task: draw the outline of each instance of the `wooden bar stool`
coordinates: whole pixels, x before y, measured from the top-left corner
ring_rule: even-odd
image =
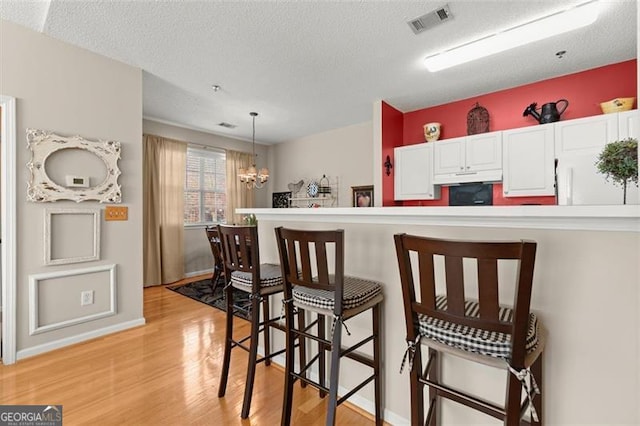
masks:
[[[249,352],[249,356],[241,417],[246,419],[249,415],[256,368],[257,363],[263,362],[268,366],[272,357],[284,353],[286,349],[270,352],[270,328],[285,329],[278,323],[280,316],[270,317],[269,297],[282,292],[283,288],[280,266],[273,264],[260,264],[257,226],[228,226],[218,225],[218,235],[220,239],[225,276],[228,282],[225,288],[226,306],[226,330],[224,355],[218,397],[225,396],[230,364],[232,348],[239,347]],[[233,321],[234,313],[238,308],[234,306],[234,289],[249,293],[251,318],[250,336],[234,339],[233,332]],[[259,359],[257,355],[259,332],[263,332],[264,356]],[[304,345],[300,345],[300,357],[305,360]],[[249,348],[243,343],[250,339]],[[263,320],[260,321],[261,304]],[[303,327],[305,319],[300,319]]]
[[[533,425],[543,425],[542,396],[542,354],[544,346],[544,331],[540,322],[530,310],[530,304],[536,247],[536,242],[474,242],[444,240],[399,234],[394,236],[402,286],[408,346],[401,368],[407,366],[410,372],[411,404],[411,421],[413,425],[425,425],[423,388],[429,387],[429,408],[426,421],[431,426],[438,424],[437,398],[446,398],[475,409],[499,419],[509,426],[519,425],[523,416],[529,413]],[[443,352],[487,365],[508,370],[505,404],[501,406],[443,384],[439,374],[439,362]],[[510,284],[514,294],[513,303],[508,306],[499,304],[500,289]],[[515,276],[509,277],[507,273],[499,273],[498,261],[506,263],[510,261],[517,264]],[[421,344],[428,346],[428,361],[423,371]],[[444,286],[436,286],[439,276],[444,275]],[[477,300],[467,297],[466,292],[477,294]],[[476,274],[472,269],[474,262],[478,280],[470,278]],[[522,402],[523,389],[526,396]]]
[[[218,285],[225,282],[224,275],[224,267],[222,259],[220,241],[217,226],[207,226],[205,230],[214,260],[214,269],[211,280],[212,285],[212,289],[214,293]]]
[[[280,227],[275,229],[284,283],[286,343],[285,391],[281,424],[288,426],[291,422],[293,387],[296,380],[309,383],[320,390],[320,397],[330,394],[325,425],[334,425],[336,420],[336,407],[370,382],[374,381],[375,418],[377,426],[382,424],[381,380],[380,359],[381,350],[380,337],[380,310],[383,297],[381,283],[344,275],[343,230],[323,231],[290,230]],[[341,357],[346,357],[373,368],[373,373],[345,395],[338,398],[339,373]],[[372,310],[372,334],[349,348],[342,348],[342,328],[345,321],[367,310]],[[318,344],[318,353],[306,363],[301,360],[299,371],[294,371],[294,343],[297,338],[315,340]],[[315,313],[316,319],[306,327],[294,326],[294,311]],[[325,384],[325,351],[331,351],[331,361],[329,387]],[[373,342],[373,357],[354,351],[369,341]],[[318,382],[308,379],[305,372],[318,361]],[[325,317],[331,324],[330,338],[325,337]],[[310,333],[315,325],[316,334]],[[334,258],[329,256],[334,251]]]

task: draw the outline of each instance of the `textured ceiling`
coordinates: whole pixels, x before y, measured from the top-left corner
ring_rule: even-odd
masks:
[[[122,1],[0,1],[0,17],[28,27],[67,42],[144,69],[144,117],[238,138],[251,140],[251,110],[261,113],[256,122],[256,142],[270,144],[371,120],[373,102],[382,99],[405,112],[634,58],[637,54],[638,30],[635,0],[603,1],[599,20],[591,26],[447,70],[429,74],[422,64],[423,57],[578,4],[584,0],[526,1],[448,1],[453,19],[416,36],[405,22],[447,4],[443,1]],[[234,130],[219,127],[220,121],[238,125]],[[568,51],[562,60],[554,56],[558,50]],[[213,83],[223,87],[218,93],[210,89]]]

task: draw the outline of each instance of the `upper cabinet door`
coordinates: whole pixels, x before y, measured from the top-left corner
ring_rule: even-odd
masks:
[[[640,137],[640,110],[631,110],[618,113],[619,135],[619,139],[624,139],[629,137],[639,139]]]
[[[441,141],[431,142],[434,146],[434,174],[450,174],[462,172],[464,171],[466,166],[465,161],[465,137],[460,137]]]
[[[435,188],[433,182],[433,143],[423,143],[419,144],[394,148],[394,200],[421,200],[438,199],[440,196],[439,188]]]
[[[561,157],[565,155],[578,154],[593,151],[599,151],[608,143],[616,140],[618,136],[618,114],[605,114],[601,115],[566,121],[555,122],[555,149],[556,157]]]
[[[502,132],[490,132],[492,133],[479,134],[466,137],[466,160],[465,171],[478,171],[502,169]]]
[[[531,196],[550,196],[555,195],[554,144],[554,124],[535,126],[505,131],[503,133],[503,196],[508,197]]]

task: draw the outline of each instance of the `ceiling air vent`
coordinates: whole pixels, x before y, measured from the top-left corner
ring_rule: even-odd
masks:
[[[444,22],[452,18],[448,5],[444,5],[444,6],[419,17],[411,20],[407,23],[415,34],[419,34]]]
[[[226,122],[222,122],[218,124],[219,126],[224,127],[229,129],[233,129],[237,127],[237,125],[234,125]]]

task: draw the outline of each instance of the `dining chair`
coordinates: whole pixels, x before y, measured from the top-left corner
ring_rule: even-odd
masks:
[[[289,425],[291,421],[293,400],[293,387],[296,380],[308,383],[319,389],[320,398],[329,395],[325,425],[335,425],[337,407],[363,387],[373,381],[374,386],[375,424],[382,425],[381,345],[380,338],[381,323],[382,285],[376,281],[344,275],[344,232],[340,230],[315,231],[286,229],[279,227],[275,229],[284,286],[286,342],[285,391],[281,421],[281,425]],[[339,375],[342,357],[346,357],[372,368],[372,374],[338,399]],[[348,319],[368,311],[372,313],[372,330],[370,334],[348,348],[342,346],[342,329]],[[293,346],[297,339],[309,339],[317,342],[318,352],[306,363],[302,359],[296,372]],[[308,313],[316,319],[303,327],[293,322],[295,311]],[[356,351],[368,342],[372,342],[372,356]],[[325,352],[330,352],[331,360],[328,387],[326,381],[326,363]],[[317,365],[318,381],[312,380],[307,373],[313,365]],[[326,334],[327,320],[330,325],[329,337]]]
[[[401,368],[407,367],[410,372],[411,406],[411,424],[425,425],[423,389],[429,387],[429,406],[425,423],[432,426],[441,421],[438,406],[439,397],[449,399],[499,419],[507,426],[519,425],[523,416],[529,414],[531,425],[543,425],[542,384],[543,351],[545,340],[544,330],[540,321],[530,308],[536,248],[536,243],[530,241],[496,242],[447,240],[402,234],[394,235],[403,297],[407,346]],[[442,354],[452,354],[472,361],[507,370],[505,404],[499,405],[443,383],[440,370]],[[499,295],[514,293],[510,304],[500,304]],[[423,371],[423,344],[427,349],[428,358]]]

